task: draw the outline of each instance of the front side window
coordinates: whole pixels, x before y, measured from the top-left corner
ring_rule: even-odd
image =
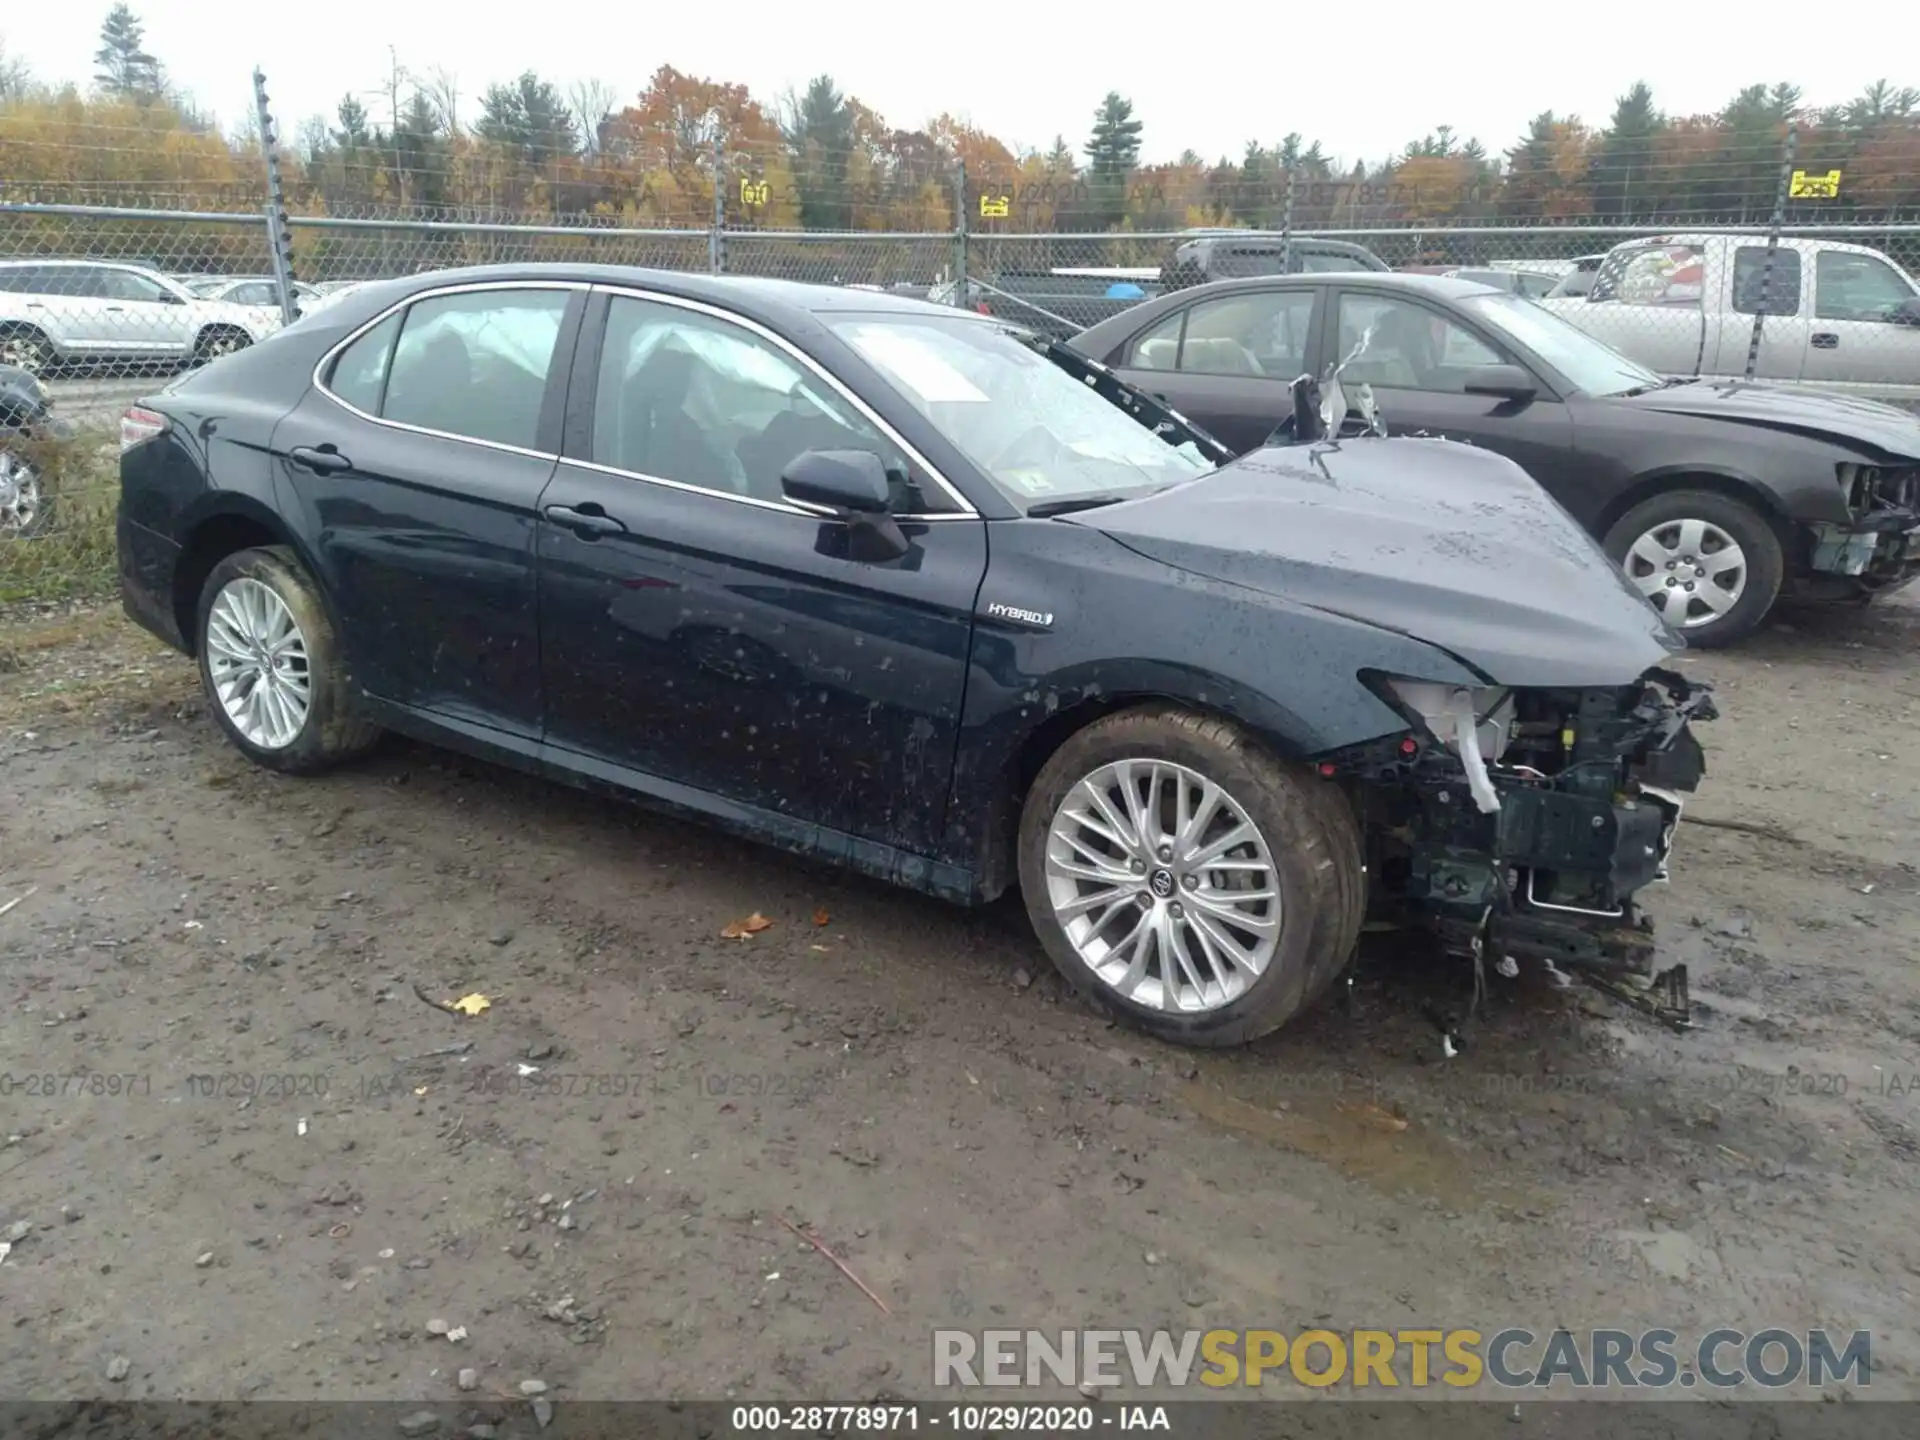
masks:
[[[407,309],[390,364],[380,418],[436,431],[526,449],[534,448],[553,354],[571,291],[533,289],[468,292],[419,300]]]
[[[1875,256],[1823,249],[1815,258],[1815,317],[1827,320],[1889,321],[1896,306],[1913,299],[1917,291],[1889,263]]]
[[[267,282],[248,282],[235,287],[223,298],[232,303],[251,305],[270,305],[277,304],[277,297],[274,287]]]
[[[1195,477],[1215,467],[1190,443],[1177,445],[1133,418],[1006,327],[959,317],[896,314],[845,314],[828,318],[833,330],[888,380],[893,388],[1015,504],[1023,506],[1083,497],[1143,494]]]
[[[179,298],[153,278],[131,271],[114,269],[103,271],[103,291],[107,298],[130,302],[147,303],[161,303],[175,301]]]
[[[1736,249],[1734,271],[1734,310],[1743,314],[1798,315],[1800,307],[1801,287],[1801,259],[1797,250],[1778,246],[1774,252],[1771,279],[1766,275],[1767,251],[1765,246],[1743,246]]]
[[[1466,376],[1475,368],[1503,363],[1501,356],[1469,331],[1435,311],[1407,301],[1374,295],[1343,293],[1339,301],[1339,344],[1347,381],[1384,387],[1445,393],[1464,393]]]
[[[737,324],[682,307],[617,295],[611,301],[595,400],[590,460],[612,468],[769,503],[784,500],[782,476],[792,459],[809,450],[863,450],[879,455],[894,481],[893,509],[900,514],[951,508],[945,496],[915,482],[907,457],[839,391],[779,347]]]

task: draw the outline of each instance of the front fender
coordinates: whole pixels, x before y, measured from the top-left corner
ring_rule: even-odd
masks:
[[[1488,679],[1455,657],[1413,637],[1151,561],[1087,527],[1024,520],[996,523],[990,530],[991,559],[975,627],[942,856],[979,874],[988,895],[1006,879],[1004,851],[1017,811],[1021,778],[1081,725],[1126,704],[1165,700],[1239,722],[1283,755],[1301,759],[1403,730],[1406,722],[1358,680],[1363,669],[1476,687]],[[994,619],[987,609],[994,604],[1050,619],[1046,625]]]

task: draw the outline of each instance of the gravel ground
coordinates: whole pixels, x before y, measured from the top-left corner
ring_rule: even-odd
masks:
[[[1724,718],[1704,730],[1711,770],[1655,908],[1667,957],[1690,965],[1702,1028],[1675,1036],[1590,991],[1501,981],[1472,1047],[1445,1061],[1421,1009],[1458,983],[1377,951],[1352,996],[1241,1052],[1186,1054],[1103,1024],[1056,980],[1012,905],[973,915],[478,763],[396,741],[347,772],[300,782],[256,771],[223,744],[196,700],[191,669],[106,611],[17,614],[0,623],[0,905],[0,1046],[12,1093],[1,1099],[0,1229],[17,1236],[1,1270],[0,1368],[14,1397],[433,1399],[510,1394],[537,1378],[555,1401],[653,1396],[859,1399],[927,1393],[934,1325],[1347,1326],[1826,1326],[1875,1332],[1874,1396],[1917,1397],[1920,954],[1918,608],[1899,604],[1871,614],[1802,616],[1733,653],[1684,662],[1720,684]],[[870,1297],[786,1225],[817,1234],[887,1309]],[[433,1004],[479,992],[491,1008],[463,1017]],[[773,923],[747,940],[720,932],[756,912]],[[26,1093],[26,1075],[54,1076],[61,1094]]]

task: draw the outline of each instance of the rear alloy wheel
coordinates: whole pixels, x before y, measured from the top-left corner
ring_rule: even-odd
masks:
[[[45,377],[54,367],[56,355],[52,345],[42,333],[29,326],[18,326],[0,332],[0,366],[8,366],[26,371],[38,377]]]
[[[380,732],[357,717],[332,626],[312,582],[290,552],[278,546],[239,551],[217,563],[204,585],[198,610],[197,649],[202,682],[214,716],[237,749],[267,768],[293,773],[319,770],[370,748]]]
[[[52,508],[40,470],[27,457],[7,448],[0,448],[0,538],[27,538],[45,531],[51,524]]]
[[[197,362],[206,363],[248,348],[252,342],[251,338],[245,331],[235,328],[222,326],[209,328],[202,332],[195,344],[194,355]]]
[[[1162,1038],[1186,1044],[1235,1045],[1277,1028],[1324,990],[1351,952],[1364,902],[1357,829],[1345,797],[1319,779],[1284,765],[1236,726],[1189,712],[1157,707],[1108,716],[1070,738],[1044,767],[1025,803],[1020,834],[1020,875],[1029,916],[1057,968],[1079,992]]]
[[[1707,491],[1677,491],[1655,496],[1632,509],[1609,530],[1604,546],[1634,586],[1673,629],[1681,633],[1691,646],[1713,648],[1729,644],[1754,630],[1771,608],[1781,588],[1785,560],[1780,543],[1768,520],[1754,509],[1727,496]]]

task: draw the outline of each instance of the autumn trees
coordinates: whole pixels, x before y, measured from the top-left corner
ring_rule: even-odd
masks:
[[[729,228],[936,232],[953,227],[959,205],[979,232],[1160,231],[1207,225],[1326,227],[1584,222],[1607,225],[1760,220],[1772,209],[1786,124],[1796,123],[1798,164],[1845,175],[1837,198],[1795,203],[1796,220],[1878,219],[1920,208],[1920,91],[1880,81],[1841,105],[1811,108],[1793,85],[1752,85],[1711,115],[1665,115],[1647,84],[1626,86],[1602,125],[1545,110],[1501,153],[1440,123],[1386,158],[1339,161],[1322,142],[1295,132],[1210,161],[1145,123],[1127,96],[1111,91],[1093,109],[1081,141],[1062,133],[1037,148],[1014,147],[949,112],[901,129],[824,74],[767,103],[740,85],[659,65],[637,92],[597,79],[564,84],[532,72],[475,88],[462,114],[458,76],[413,74],[393,56],[380,87],[343,95],[332,113],[282,125],[294,142],[284,164],[293,208],[314,214],[490,219],[537,215],[643,227],[705,228],[719,209]],[[116,2],[102,25],[90,88],[43,84],[0,41],[0,187],[9,198],[242,211],[257,209],[261,169],[250,127],[228,136],[171,86],[134,10]]]

